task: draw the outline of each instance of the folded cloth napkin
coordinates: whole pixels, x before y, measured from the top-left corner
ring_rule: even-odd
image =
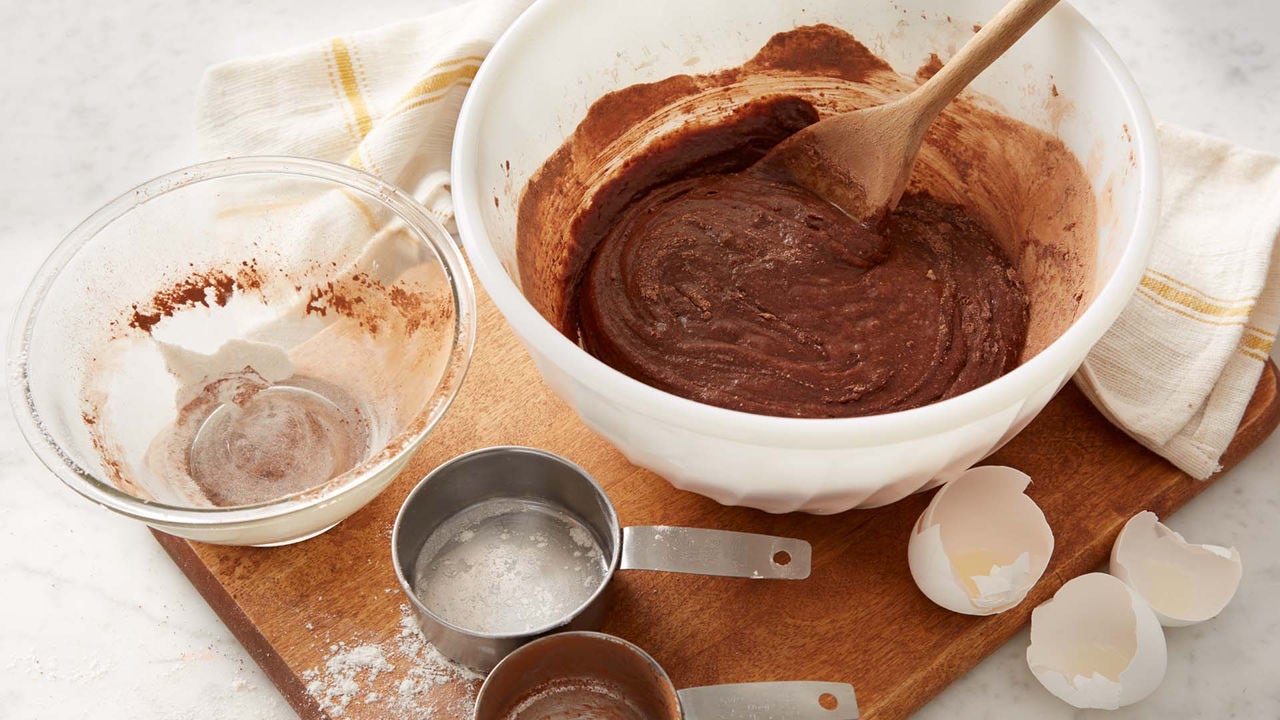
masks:
[[[1162,214],[1151,258],[1136,295],[1115,324],[1090,353],[1076,378],[1078,385],[1102,412],[1130,435],[1195,478],[1205,479],[1221,468],[1219,460],[1236,431],[1273,346],[1280,323],[1280,158],[1249,151],[1201,134],[1166,125],[1159,128],[1163,176]]]
[[[1239,149],[1219,140],[1167,126],[1160,129],[1165,178],[1163,218],[1151,264],[1131,305],[1088,357],[1076,380],[1088,396],[1119,427],[1193,476],[1208,478],[1237,428],[1280,325],[1280,257],[1273,257],[1280,228],[1280,160]],[[228,62],[208,70],[199,98],[198,127],[204,157],[262,154],[300,155],[344,162],[406,189],[447,226],[452,220],[448,165],[454,126],[465,92],[489,48],[532,0],[476,0],[424,18],[332,40],[298,50]]]
[[[489,49],[532,0],[476,0],[415,20],[325,41],[314,46],[219,64],[207,70],[198,96],[197,125],[201,156],[208,159],[247,155],[294,155],[341,162],[376,175],[414,195],[440,222],[451,226],[453,213],[449,185],[449,167],[454,127],[465,93]]]

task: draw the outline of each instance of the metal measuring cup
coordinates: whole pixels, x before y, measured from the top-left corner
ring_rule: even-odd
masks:
[[[401,587],[408,596],[426,638],[448,657],[483,672],[491,669],[508,654],[533,639],[556,631],[598,629],[605,613],[605,587],[617,569],[639,569],[745,578],[804,579],[810,574],[811,546],[802,540],[736,532],[659,526],[621,528],[614,508],[601,486],[579,466],[552,453],[524,447],[493,447],[457,456],[430,473],[409,493],[395,521],[392,538],[393,561]],[[554,564],[541,554],[555,552]]]
[[[663,668],[641,648],[620,638],[596,632],[569,632],[548,636],[526,644],[501,661],[484,682],[477,697],[474,720],[558,720],[564,717],[620,720],[856,720],[859,715],[853,686],[827,682],[766,682],[698,687],[677,691]]]

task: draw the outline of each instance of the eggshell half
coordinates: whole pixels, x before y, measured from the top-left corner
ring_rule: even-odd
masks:
[[[1053,597],[1032,612],[1031,643],[1027,651],[1027,662],[1036,679],[1054,695],[1077,708],[1115,709],[1135,703],[1153,693],[1164,677],[1167,664],[1167,650],[1162,628],[1154,612],[1140,596],[1117,578],[1103,573],[1091,573],[1076,578],[1063,585]]]
[[[985,466],[971,469],[939,489],[913,529],[908,546],[909,567],[916,584],[930,600],[951,611],[973,615],[992,615],[1016,606],[1042,576],[1053,550],[1053,535],[1040,508],[1025,493],[1031,478],[1016,469],[999,466]]]
[[[1234,597],[1242,576],[1242,561],[1235,548],[1190,544],[1181,535],[1162,524],[1154,513],[1142,512],[1130,519],[1121,532],[1112,549],[1110,571],[1145,599],[1165,627],[1179,627],[1199,623],[1217,616]]]

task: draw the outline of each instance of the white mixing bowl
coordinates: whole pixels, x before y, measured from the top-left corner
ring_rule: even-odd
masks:
[[[596,431],[623,451],[632,462],[660,473],[676,486],[726,503],[777,512],[831,513],[886,504],[951,479],[1005,443],[1028,424],[1066,382],[1134,293],[1149,253],[1159,205],[1159,171],[1155,130],[1141,95],[1116,54],[1092,26],[1068,5],[1059,6],[973,85],[1010,116],[1055,133],[1081,161],[1099,197],[1096,284],[1092,304],[1057,341],[1007,375],[958,397],[911,410],[851,419],[792,419],[748,414],[702,404],[652,388],[601,363],[555,329],[522,295],[515,270],[516,210],[523,185],[583,119],[592,102],[614,89],[684,73],[701,73],[744,63],[777,32],[822,21],[846,29],[908,76],[935,51],[945,59],[1004,4],[1002,0],[806,0],[650,0],[624,3],[587,0],[540,0],[509,30],[480,69],[463,109],[455,141],[454,182],[458,224],[467,254],[481,283],[530,352],[545,381]],[[1046,102],[1054,90],[1062,96],[1056,104]]]

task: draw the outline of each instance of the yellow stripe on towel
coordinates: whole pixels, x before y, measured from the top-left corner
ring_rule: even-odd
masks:
[[[399,105],[405,105],[424,95],[430,94],[444,87],[457,78],[464,76],[470,79],[474,76],[483,60],[484,56],[468,56],[444,61],[434,66],[427,71],[427,75],[417,82],[400,100]]]
[[[1276,340],[1277,337],[1275,333],[1269,332],[1253,325],[1245,325],[1246,331],[1251,332],[1266,340],[1272,341]]]
[[[1239,326],[1244,324],[1244,319],[1220,320],[1209,318],[1186,311],[1176,304],[1149,290],[1144,284],[1138,288],[1138,293],[1163,309],[1190,320],[1213,326]]]
[[[1190,293],[1201,296],[1207,300],[1228,305],[1233,305],[1245,302],[1251,302],[1253,298],[1237,299],[1227,299],[1208,294],[1191,285],[1184,282],[1173,276],[1148,268],[1146,274],[1162,279]]]
[[[1251,332],[1252,328],[1246,328],[1246,332],[1241,339],[1242,346],[1259,352],[1264,355],[1269,355],[1274,347],[1274,342]]]
[[[424,78],[420,81],[406,94],[390,117],[396,117],[438,100],[442,91],[447,90],[456,85],[467,85],[474,78],[480,66],[478,57],[473,63],[456,68],[437,72]]]
[[[1267,362],[1269,356],[1243,347],[1239,347],[1238,350],[1241,354],[1245,356],[1263,363]]]
[[[1246,299],[1230,301],[1221,301],[1229,304],[1221,304],[1197,297],[1189,292],[1180,289],[1155,277],[1150,272],[1141,279],[1141,287],[1167,301],[1178,305],[1205,316],[1217,318],[1247,318],[1251,312],[1254,304],[1253,299]],[[1235,308],[1230,305],[1240,305]]]
[[[334,38],[331,43],[334,62],[343,94],[350,108],[356,131],[356,143],[362,141],[372,128],[373,121],[359,86],[351,53],[345,41],[340,38]]]

